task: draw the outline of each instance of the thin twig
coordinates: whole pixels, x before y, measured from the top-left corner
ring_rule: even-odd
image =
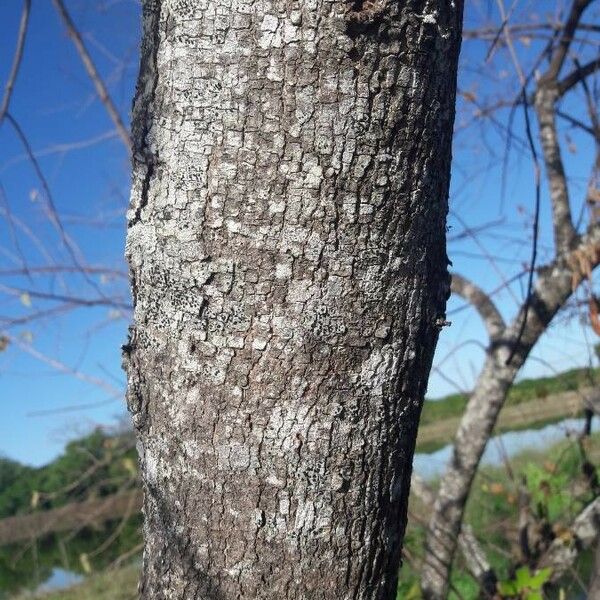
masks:
[[[508,24],[508,22],[513,11],[517,4],[517,0],[513,0],[513,3],[510,8],[508,12],[505,16],[503,14],[503,19],[502,23],[500,27],[496,33],[489,48],[485,58],[485,62],[488,62],[491,57],[497,43],[500,37],[503,33]]]
[[[587,7],[591,4],[592,0],[574,0],[568,19],[564,26],[558,48],[554,53],[548,70],[544,77],[550,80],[555,80],[559,74],[566,58],[571,44],[578,26],[580,18]]]
[[[0,124],[2,123],[10,105],[10,101],[19,70],[22,59],[28,25],[31,6],[31,0],[24,0],[17,40],[16,48],[10,73],[7,82],[2,102],[0,106]]]
[[[576,68],[562,79],[558,84],[559,95],[562,96],[581,81],[596,71],[600,69],[600,56],[583,65],[576,62]]]
[[[102,297],[106,299],[104,293],[95,282],[89,276],[84,265],[78,255],[80,251],[78,247],[68,235],[61,220],[55,203],[47,180],[23,130],[11,113],[7,112],[4,117],[9,121],[23,146],[27,154],[45,193],[46,201],[49,211],[49,217],[51,222],[57,231],[73,262],[88,284]]]
[[[62,0],[53,0],[54,5],[61,18],[87,72],[94,85],[99,98],[104,105],[120,136],[128,151],[131,151],[132,143],[130,135],[122,120],[92,59],[75,25]]]
[[[519,331],[505,364],[509,365],[518,349],[527,323],[532,298],[533,280],[537,256],[539,227],[540,199],[541,194],[540,175],[540,168],[539,161],[532,133],[527,100],[525,88],[523,88],[523,104],[526,133],[534,165],[535,191],[535,203],[533,229],[532,252],[527,287],[527,291],[525,303],[523,310],[523,318],[520,326]]]

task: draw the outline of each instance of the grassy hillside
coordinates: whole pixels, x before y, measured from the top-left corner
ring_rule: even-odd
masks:
[[[581,453],[577,445],[567,440],[543,451],[525,451],[511,459],[512,476],[503,467],[483,467],[477,476],[467,510],[467,519],[500,577],[505,579],[510,577],[508,551],[514,550],[517,541],[518,503],[518,482],[525,481],[539,509],[544,511],[553,524],[568,525],[576,513],[592,499],[586,491],[581,471]],[[139,570],[138,566],[128,566],[120,569],[96,573],[80,584],[67,589],[34,596],[35,600],[135,600]],[[423,525],[417,518],[427,513],[418,498],[411,496],[409,525],[405,540],[406,554],[417,563],[422,557]],[[453,575],[453,591],[450,595],[450,600],[477,598],[477,585],[467,573],[460,557]],[[397,600],[418,599],[418,575],[410,561],[406,560],[402,568]],[[577,598],[580,590],[577,579],[588,581],[590,565],[590,552],[585,552],[577,563],[577,577],[567,577],[561,583],[566,598]],[[600,434],[593,434],[585,443],[588,459],[596,465],[600,459]],[[24,600],[30,596],[15,596],[10,600]]]
[[[591,386],[599,380],[600,369],[590,369],[585,368],[566,371],[555,376],[535,379],[525,379],[515,384],[511,389],[508,396],[507,406],[516,405],[558,393],[577,390],[581,387]],[[453,394],[437,400],[426,400],[424,404],[420,424],[422,426],[449,418],[460,416],[465,409],[468,399],[467,395],[461,394]]]

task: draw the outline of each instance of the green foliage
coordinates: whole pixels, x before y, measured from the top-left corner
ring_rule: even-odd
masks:
[[[0,518],[54,508],[73,502],[110,495],[137,481],[137,458],[130,435],[112,435],[101,429],[96,429],[88,435],[69,443],[61,456],[42,468],[33,468],[5,459],[0,460]],[[0,590],[13,593],[23,588],[34,588],[51,574],[52,569],[59,566],[68,570],[84,574],[85,568],[79,557],[87,553],[90,569],[95,571],[105,568],[119,556],[129,551],[141,542],[141,515],[133,515],[123,524],[118,520],[83,528],[74,535],[52,535],[39,539],[35,543],[0,548]],[[120,532],[102,552],[93,552],[113,535],[118,526]]]
[[[551,573],[551,569],[547,568],[531,573],[527,566],[523,566],[516,570],[514,579],[498,583],[498,591],[506,598],[515,598],[521,600],[543,600],[542,591],[544,584],[549,580]]]
[[[449,593],[449,600],[460,600],[476,598],[478,597],[479,588],[477,582],[468,574],[464,571],[456,570],[452,572],[451,589]],[[404,565],[401,570],[396,599],[399,600],[422,600],[422,596],[420,588],[420,580],[417,572],[412,569],[409,565]]]
[[[415,581],[408,589],[405,593],[401,593],[400,587],[399,587],[397,595],[398,600],[402,599],[405,600],[421,600],[422,598],[419,582]]]
[[[544,515],[547,520],[554,522],[561,518],[570,508],[574,508],[575,499],[570,489],[568,472],[561,470],[556,470],[534,463],[528,463],[523,470],[531,498],[539,516]]]
[[[135,473],[137,462],[135,451],[125,436],[110,435],[99,427],[88,435],[69,443],[61,456],[46,466],[36,469],[5,459],[0,459],[0,518],[31,512],[31,508],[44,509],[54,508],[90,497],[100,497],[116,493],[124,482],[132,477]]]
[[[559,588],[564,591],[564,598],[581,597],[581,581],[588,581],[593,560],[593,551],[581,553],[573,570],[556,585],[552,585],[546,596],[540,595],[542,586],[548,582],[547,573],[514,572],[521,559],[519,533],[519,488],[524,481],[530,497],[530,510],[539,525],[545,525],[555,535],[568,535],[567,527],[576,514],[593,499],[593,495],[582,472],[582,455],[579,444],[566,440],[554,446],[538,451],[525,451],[510,459],[510,472],[505,466],[481,468],[473,484],[464,521],[469,524],[501,582],[501,597],[513,600],[534,600],[538,598],[558,598]],[[459,552],[453,566],[450,596],[454,600],[469,600],[480,597],[477,584],[469,574],[463,558]],[[405,544],[406,554],[413,557],[415,566],[423,559],[423,544],[424,526],[412,519],[409,523]],[[397,599],[420,598],[417,591],[418,575],[415,569],[402,567]],[[582,442],[588,460],[594,464],[600,463],[600,434],[594,434]],[[428,518],[428,509],[421,504],[418,498],[411,496],[410,514],[419,516],[424,522]],[[535,545],[535,536],[530,540]]]
[[[420,426],[440,421],[450,417],[455,417],[460,415],[464,412],[468,399],[467,395],[461,394],[454,394],[442,398],[438,400],[425,400],[423,407],[420,420]]]
[[[20,464],[8,459],[0,458],[0,518],[16,514],[19,510],[28,505],[30,497],[30,493],[28,482],[35,473],[35,469]]]

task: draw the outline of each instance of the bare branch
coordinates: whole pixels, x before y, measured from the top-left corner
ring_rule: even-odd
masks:
[[[13,220],[13,215],[5,195],[4,188],[0,182],[0,203],[4,209],[3,213],[6,217],[9,233],[14,247],[21,263],[23,274],[27,275],[31,281],[31,277],[28,271],[27,261],[20,244],[18,236],[17,236],[15,224]]]
[[[469,571],[480,584],[485,592],[494,592],[497,579],[484,551],[469,525],[463,524],[459,537],[458,543],[466,563]],[[411,479],[411,492],[418,496],[421,501],[426,504],[428,509],[431,509],[435,501],[435,493],[421,477],[413,472]]]
[[[539,270],[539,276],[535,284],[528,316],[522,331],[524,306],[511,324],[507,326],[501,339],[490,347],[486,360],[459,426],[449,465],[442,479],[429,525],[426,546],[427,559],[423,566],[421,579],[425,598],[434,599],[443,598],[447,588],[450,568],[455,551],[467,500],[476,471],[499,414],[506,400],[507,394],[526,358],[557,312],[573,293],[574,285],[580,282],[585,275],[582,271],[592,270],[600,261],[600,224],[595,224],[581,240],[576,249],[566,256],[560,256],[551,264]],[[508,354],[515,345],[514,359],[510,364],[506,364]]]
[[[574,0],[570,13],[557,46],[552,55],[549,68],[539,79],[534,98],[534,103],[539,123],[540,137],[553,211],[554,240],[557,254],[567,255],[575,242],[576,234],[571,214],[568,186],[558,138],[555,107],[557,100],[571,87],[581,80],[581,76],[568,76],[566,85],[559,84],[558,77],[567,55],[581,16],[592,0]]]
[[[486,54],[485,60],[486,62],[489,60],[500,37],[506,30],[510,16],[517,4],[514,0],[507,14],[505,13],[504,8],[503,2],[499,0],[499,5],[501,13],[502,19],[502,23],[495,36],[494,37]]]
[[[548,80],[556,80],[567,56],[571,43],[574,37],[581,17],[586,8],[591,4],[592,0],[574,0],[569,16],[563,30],[558,47],[554,53],[551,60],[549,69],[543,77]]]
[[[490,339],[494,340],[501,336],[505,328],[505,323],[500,313],[491,298],[479,287],[475,284],[459,274],[453,273],[451,283],[451,291],[460,296],[472,305],[477,310],[485,325]]]
[[[523,23],[510,25],[508,24],[504,27],[512,33],[523,35],[542,30],[559,31],[563,29],[564,24],[559,22],[551,22],[547,23]],[[494,26],[463,30],[463,39],[467,40],[476,39],[494,39],[498,32],[498,27]],[[600,32],[600,25],[589,23],[579,23],[576,30],[583,31]]]
[[[47,293],[34,289],[30,289],[8,286],[0,283],[0,291],[15,296],[20,296],[26,294],[33,298],[38,298],[43,300],[66,303],[72,305],[89,306],[108,306],[125,310],[131,310],[132,305],[121,297],[108,297],[104,295],[99,298],[90,298],[71,296],[53,293]]]
[[[79,267],[70,265],[50,265],[46,266],[29,266],[21,268],[9,269],[0,269],[0,276],[13,276],[24,275],[28,276],[37,274],[42,275],[61,273],[78,273],[82,270]],[[127,280],[127,273],[122,270],[99,266],[90,266],[86,265],[83,269],[90,274],[98,274],[108,276],[112,278],[117,278]]]
[[[9,343],[16,346],[20,349],[39,361],[48,365],[60,373],[70,375],[80,380],[91,384],[101,389],[108,394],[110,399],[122,398],[124,392],[111,385],[105,381],[94,376],[88,375],[69,366],[64,363],[41,352],[29,344],[24,342],[16,336],[4,336]],[[40,414],[44,411],[38,411],[34,414]]]
[[[45,536],[53,532],[67,531],[117,517],[131,511],[132,502],[136,512],[141,509],[142,501],[142,494],[139,489],[127,492],[113,495],[103,498],[68,504],[51,510],[25,515],[19,515],[2,519],[0,523],[0,545],[12,544],[19,541]]]
[[[594,129],[580,120],[564,112],[557,108],[556,112],[557,116],[563,119],[569,123],[574,127],[578,128],[593,136],[596,136]]]
[[[88,74],[94,85],[100,100],[104,105],[118,132],[123,142],[129,151],[131,151],[132,143],[130,135],[122,120],[92,59],[73,21],[64,4],[63,0],[52,0],[81,59]]]
[[[104,293],[94,281],[89,277],[85,266],[80,257],[80,250],[76,244],[67,233],[62,222],[47,180],[23,130],[11,113],[7,112],[5,116],[13,128],[24,148],[27,154],[45,193],[48,210],[48,216],[50,221],[58,233],[73,262],[88,284],[102,297],[104,297]]]
[[[0,124],[1,124],[8,110],[12,93],[18,74],[22,58],[27,30],[31,5],[31,0],[24,0],[22,13],[18,32],[16,48],[11,69],[5,89],[5,91],[0,109]]]
[[[600,120],[594,95],[590,89],[586,78],[584,77],[580,79],[580,83],[585,95],[588,112],[597,143],[600,145]],[[575,65],[579,70],[583,69],[578,59],[575,56],[574,61]],[[599,66],[600,64],[600,58],[599,60]]]
[[[535,108],[539,123],[540,138],[552,206],[553,218],[554,241],[557,254],[567,255],[576,238],[576,232],[573,224],[570,207],[569,192],[558,137],[556,121],[555,105],[558,98],[558,91],[556,85],[545,78],[539,82],[535,97]]]
[[[516,3],[514,1],[508,13],[506,13],[503,0],[497,0],[497,4],[503,21],[503,24],[498,34],[498,38],[501,33],[504,35],[505,41],[508,48],[510,56],[520,81],[522,88],[525,88],[527,81],[524,73],[517,56],[509,30],[505,28],[505,24],[507,23],[511,13],[514,8]],[[486,62],[489,57],[491,48],[486,57]]]
[[[584,65],[578,66],[570,73],[563,78],[558,84],[558,90],[559,96],[562,96],[581,81],[596,71],[600,69],[600,56]]]
[[[600,597],[600,543],[597,542],[596,546],[594,562],[588,592],[588,598],[596,598]]]
[[[525,84],[522,89],[523,107],[526,132],[530,150],[532,157],[534,170],[535,190],[535,204],[533,226],[533,237],[531,261],[529,267],[529,271],[527,287],[527,293],[524,307],[522,311],[523,316],[518,334],[507,360],[507,365],[511,362],[519,345],[524,332],[532,301],[533,278],[536,265],[538,247],[539,231],[539,220],[541,199],[540,170],[537,152],[534,144],[525,89]]]

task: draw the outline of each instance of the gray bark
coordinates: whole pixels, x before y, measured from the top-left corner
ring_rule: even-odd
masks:
[[[550,198],[552,204],[554,243],[558,252],[567,253],[572,247],[576,239],[576,232],[573,225],[569,199],[569,191],[560,148],[557,129],[555,106],[559,96],[558,88],[555,82],[545,79],[539,84],[535,99],[535,105],[540,131],[540,139],[547,176]]]
[[[367,3],[224,0],[165,0],[145,3],[141,71],[133,114],[134,164],[127,247],[135,306],[134,321],[125,351],[129,405],[136,429],[145,493],[145,553],[140,591],[143,598],[389,599],[395,594],[418,418],[449,287],[445,239],[450,152],[460,31],[460,2],[427,1]]]
[[[495,589],[496,578],[488,559],[484,551],[476,537],[471,526],[465,523],[463,523],[458,539],[458,543],[469,573],[479,581],[483,582],[492,581]],[[426,506],[426,512],[430,511],[435,501],[435,493],[421,477],[413,472],[411,479],[411,494],[416,495]]]
[[[453,272],[451,282],[451,292],[460,296],[472,305],[478,312],[486,328],[489,337],[492,344],[496,342],[504,332],[506,326],[502,316],[492,301],[485,292],[474,283],[466,278]]]

